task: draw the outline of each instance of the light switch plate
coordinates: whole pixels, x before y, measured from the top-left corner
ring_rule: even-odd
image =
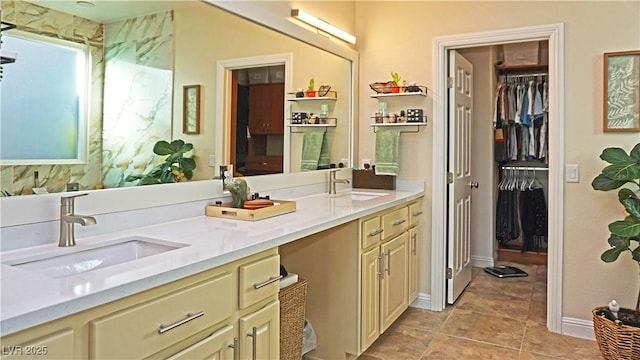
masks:
[[[568,183],[578,183],[580,182],[579,175],[579,165],[577,164],[566,164],[565,167],[565,181]]]

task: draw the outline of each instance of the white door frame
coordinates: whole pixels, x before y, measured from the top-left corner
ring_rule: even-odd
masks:
[[[228,164],[230,160],[230,140],[231,135],[230,122],[231,111],[236,110],[231,108],[231,74],[233,70],[258,67],[281,65],[285,65],[285,94],[290,93],[291,74],[292,64],[292,53],[276,54],[223,60],[219,60],[216,65],[216,98],[215,133],[214,138],[215,150],[215,154],[218,154],[218,164]],[[283,172],[287,174],[290,170],[290,132],[285,130],[283,144]],[[282,105],[285,110],[285,115],[283,121],[290,117],[290,110],[286,103],[286,95]]]
[[[563,122],[564,106],[564,23],[455,35],[433,38],[433,63],[435,87],[433,103],[434,119],[433,123],[432,214],[431,299],[431,310],[441,311],[445,308],[446,292],[446,224],[447,204],[446,200],[447,144],[447,62],[447,51],[451,49],[482,46],[524,41],[549,40],[549,126],[549,156],[548,223],[548,238],[547,327],[552,332],[562,332],[563,216],[564,207],[563,203],[564,126]]]

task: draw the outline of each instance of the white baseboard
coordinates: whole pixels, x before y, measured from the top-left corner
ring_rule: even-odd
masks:
[[[419,293],[418,296],[414,302],[410,304],[410,307],[418,308],[420,309],[431,310],[431,297],[429,294]]]
[[[472,266],[477,267],[483,267],[481,268],[488,267],[493,267],[495,264],[494,258],[491,257],[479,256],[472,255],[471,258]]]
[[[581,338],[595,341],[595,336],[594,331],[593,324],[592,320],[586,320],[574,318],[566,317],[562,317],[562,334],[565,335]]]

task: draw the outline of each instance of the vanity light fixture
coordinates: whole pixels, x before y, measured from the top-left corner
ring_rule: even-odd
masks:
[[[291,16],[314,27],[318,29],[350,43],[355,44],[356,42],[356,37],[322,20],[302,11],[298,9],[291,9]]]

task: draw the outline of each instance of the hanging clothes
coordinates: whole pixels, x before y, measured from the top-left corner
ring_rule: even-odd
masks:
[[[494,113],[494,160],[499,163],[504,163],[510,161],[546,161],[547,151],[548,107],[548,87],[544,77],[536,76],[524,77],[520,75],[514,76],[502,76],[496,87],[496,97]]]

